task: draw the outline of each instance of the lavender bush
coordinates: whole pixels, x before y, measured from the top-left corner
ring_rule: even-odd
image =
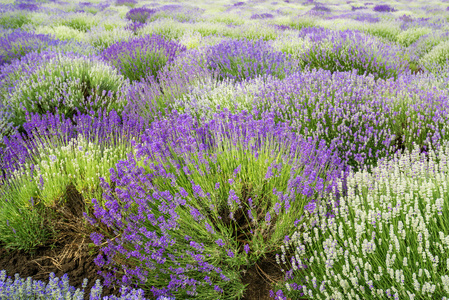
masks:
[[[82,32],[86,32],[90,30],[96,26],[98,26],[99,20],[92,15],[87,13],[77,12],[79,13],[67,14],[62,18],[53,23],[69,27],[78,30]]]
[[[430,149],[428,155],[420,153],[419,147],[415,147],[413,151],[402,155],[397,155],[369,173],[365,170],[352,174],[347,178],[348,194],[338,200],[339,204],[334,218],[327,218],[326,209],[318,207],[312,224],[304,234],[298,232],[282,249],[293,247],[295,254],[290,261],[292,268],[288,273],[288,280],[282,290],[288,296],[294,298],[303,294],[317,299],[340,298],[350,295],[355,298],[373,299],[380,298],[402,298],[419,299],[423,298],[446,299],[449,295],[447,268],[449,263],[446,238],[448,234],[445,222],[449,208],[447,202],[447,171],[449,148],[446,144],[439,152]],[[280,255],[278,263],[286,260],[285,255]],[[302,276],[305,268],[308,275]]]
[[[384,5],[377,5],[373,7],[373,11],[378,12],[394,12],[395,10],[394,8],[386,4],[382,4]]]
[[[103,51],[102,54],[103,59],[114,65],[119,71],[119,72],[132,81],[138,80],[148,75],[156,77],[160,69],[170,62],[181,52],[186,50],[185,47],[173,41],[166,41],[163,37],[156,35],[148,35],[131,39],[125,42],[120,42],[112,45]]]
[[[137,30],[145,26],[145,24],[137,21],[136,22],[132,22],[125,26],[125,29],[128,30],[132,31],[135,35],[137,34]]]
[[[392,77],[396,77],[409,69],[409,62],[404,58],[408,58],[405,50],[398,47],[393,44],[388,44],[376,39],[370,37],[358,31],[351,30],[334,32],[325,30],[321,33],[316,33],[310,38],[315,42],[312,47],[301,56],[302,64],[311,68],[315,68],[329,70],[332,72],[341,71],[351,71],[355,69],[359,75],[368,74],[372,74],[376,78],[386,79]],[[311,35],[307,31],[307,36]],[[300,37],[304,34],[300,32]]]
[[[31,70],[26,66],[20,71],[8,74],[10,76],[9,81],[11,85],[2,87],[7,92],[0,97],[4,104],[8,103],[15,113],[11,121],[17,126],[24,124],[26,112],[43,114],[47,112],[55,113],[56,109],[68,117],[72,117],[77,109],[83,112],[99,108],[122,111],[124,104],[120,97],[122,90],[128,83],[125,79],[114,67],[102,62],[100,58],[95,56],[83,56],[67,53],[48,53],[49,60],[42,60],[38,68]],[[20,62],[24,63],[30,59],[31,55]],[[20,83],[12,82],[15,77]],[[11,68],[5,70],[6,75]],[[22,72],[28,68],[28,72]]]
[[[253,41],[244,39],[242,40],[236,40],[226,41],[210,48],[208,55],[207,62],[208,68],[219,71],[219,79],[229,78],[235,80],[241,80],[254,77],[260,75],[265,75],[270,74],[282,78],[295,71],[293,63],[290,57],[281,52],[276,52],[265,42],[261,40]]]
[[[0,38],[0,65],[11,62],[13,59],[17,59],[21,57],[30,52],[39,52],[43,50],[48,47],[54,46],[58,46],[65,43],[53,38],[49,35],[29,33],[25,31],[20,30],[16,30],[9,34]]]
[[[125,6],[134,7],[138,2],[135,0],[116,0],[115,5],[120,6]]]
[[[43,224],[44,217],[41,208],[50,206],[62,197],[63,201],[68,187],[72,184],[89,205],[91,198],[101,199],[102,192],[99,183],[99,177],[106,176],[118,161],[126,158],[128,152],[132,152],[132,141],[138,142],[140,133],[144,132],[145,120],[134,117],[130,118],[125,115],[122,119],[114,112],[108,113],[104,112],[97,117],[89,115],[76,115],[75,120],[76,126],[69,118],[62,118],[58,115],[48,114],[44,116],[34,115],[28,122],[24,124],[25,134],[17,134],[3,140],[6,146],[0,149],[0,163],[4,172],[5,185],[0,191],[0,240],[9,248],[28,250],[46,241],[54,232],[48,227]]]
[[[265,13],[261,13],[263,14],[255,14],[250,17],[251,20],[260,19],[270,19],[274,18],[273,14]]]
[[[449,40],[449,32],[441,30],[437,30],[423,36],[422,36],[412,44],[410,46],[413,50],[417,57],[421,58],[422,57],[429,52],[436,46],[442,42]]]
[[[156,13],[156,9],[150,9],[142,7],[140,8],[134,8],[129,11],[126,15],[125,18],[131,21],[136,22],[145,23],[152,15]]]
[[[23,12],[19,11],[7,11],[9,12],[2,13],[0,16],[0,25],[4,28],[8,28],[17,29],[30,22],[30,20],[27,14]]]
[[[183,23],[188,22],[192,22],[201,20],[201,16],[205,10],[197,7],[193,7],[181,5],[165,5],[157,8],[157,12],[154,16],[155,19],[164,18],[170,18],[178,21]]]
[[[244,113],[236,115],[222,113],[215,116],[214,121],[202,125],[195,122],[187,115],[152,123],[150,128],[142,138],[142,144],[136,144],[136,153],[117,165],[117,171],[111,172],[111,179],[115,184],[117,193],[113,194],[109,184],[104,184],[107,210],[100,208],[93,199],[96,218],[122,234],[119,243],[110,243],[102,250],[107,256],[97,256],[96,263],[100,266],[110,265],[113,271],[123,273],[114,266],[118,259],[131,255],[122,284],[129,284],[137,280],[146,292],[152,292],[155,297],[162,295],[207,299],[226,298],[233,299],[242,296],[243,287],[239,280],[238,266],[243,263],[251,265],[264,254],[276,251],[278,243],[287,237],[302,218],[304,204],[315,201],[331,189],[336,177],[344,170],[339,159],[332,155],[322,143],[317,151],[313,142],[301,138],[292,132],[283,124],[276,125],[270,115],[258,121]],[[91,237],[98,246],[106,236],[100,233],[94,233]],[[104,279],[109,283],[110,275],[106,274]],[[236,224],[247,224],[237,229]]]
[[[417,41],[420,37],[430,34],[432,31],[432,29],[424,27],[412,27],[400,33],[397,37],[397,42],[402,45],[406,47],[410,46],[412,44]]]
[[[16,0],[14,3],[15,8],[19,10],[32,11],[38,11],[39,9],[39,4],[34,2],[35,1],[24,0],[26,1],[20,0]]]
[[[127,41],[135,35],[132,32],[124,28],[118,27],[111,28],[108,26],[101,26],[95,27],[86,33],[85,41],[94,47],[99,51],[103,51],[107,48],[112,45],[123,41]]]
[[[419,62],[422,67],[430,71],[439,70],[441,67],[449,64],[449,41],[447,40],[440,43],[436,46],[430,51],[421,58]]]

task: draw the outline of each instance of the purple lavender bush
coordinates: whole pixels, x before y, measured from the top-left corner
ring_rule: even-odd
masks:
[[[354,11],[366,9],[368,8],[365,6],[351,6],[351,11]]]
[[[116,0],[115,5],[120,6],[125,6],[134,7],[138,2],[135,0]]]
[[[274,27],[280,31],[291,30],[292,28],[288,25],[283,25],[273,24],[273,28]]]
[[[259,19],[263,20],[264,19],[270,19],[274,18],[274,15],[272,14],[267,13],[264,13],[260,14],[254,14],[249,18],[252,20]]]
[[[315,44],[315,43],[319,43],[324,40],[326,39],[334,33],[335,32],[329,29],[320,27],[304,27],[299,30],[298,37],[303,39],[307,38],[308,39]]]
[[[302,67],[330,70],[332,72],[340,72],[356,70],[359,75],[368,74],[372,74],[376,78],[386,79],[392,77],[396,78],[409,70],[409,63],[405,58],[407,53],[406,50],[393,44],[389,44],[358,31],[348,30],[335,32],[323,29],[322,33],[317,32],[313,37],[314,45],[300,57]],[[300,36],[303,36],[302,31],[317,31],[313,29],[304,29],[300,31]]]
[[[176,55],[186,50],[186,47],[174,41],[169,41],[158,35],[146,35],[141,37],[133,38],[127,41],[115,43],[102,52],[102,56],[105,61],[109,62],[117,68],[121,74],[133,81],[139,80],[148,75],[156,77],[158,72],[162,68],[168,63],[172,62]]]
[[[223,111],[210,122],[198,123],[188,115],[175,115],[165,120],[153,122],[136,147],[135,154],[117,164],[117,170],[110,173],[116,191],[108,184],[104,184],[105,193],[102,198],[109,200],[102,209],[93,198],[95,218],[89,218],[92,225],[100,221],[121,234],[120,240],[116,239],[100,250],[104,253],[96,258],[96,264],[101,267],[108,267],[111,271],[104,275],[106,284],[111,284],[111,273],[124,274],[122,281],[124,285],[138,286],[155,297],[162,296],[175,296],[181,299],[238,299],[245,289],[240,280],[239,265],[252,264],[265,254],[278,251],[278,244],[289,236],[299,222],[304,222],[302,215],[307,203],[325,201],[323,196],[332,189],[333,183],[344,169],[340,160],[321,142],[317,151],[313,139],[302,139],[285,124],[276,124],[270,114],[257,121],[247,113],[233,114]],[[90,238],[98,245],[109,236],[96,232]],[[118,269],[119,262],[127,261]]]
[[[197,7],[194,7],[169,4],[171,5],[165,5],[157,8],[158,13],[154,18],[170,18],[183,23],[188,22],[194,22],[199,19],[205,10]]]
[[[67,44],[67,42],[60,41],[56,39],[49,35],[41,34],[35,34],[20,30],[15,30],[7,35],[0,38],[0,66],[13,60],[21,57],[30,52],[40,52],[48,47],[55,47],[63,44]]]
[[[327,7],[322,4],[317,4],[310,10],[315,11],[319,11],[328,13],[331,12],[331,9]]]
[[[232,40],[222,42],[210,48],[207,55],[207,65],[209,69],[218,71],[220,80],[227,78],[239,81],[249,78],[253,78],[260,75],[266,75],[268,74],[282,78],[296,70],[290,56],[272,49],[267,43],[262,40],[254,41],[244,39],[242,40]]]
[[[383,5],[377,5],[373,7],[373,11],[378,12],[392,12],[397,11],[394,8],[386,4],[381,4]]]
[[[370,14],[360,14],[354,17],[355,20],[360,22],[375,23],[379,22],[380,20],[379,18],[375,17]]]
[[[131,21],[136,22],[145,23],[151,16],[157,12],[155,9],[150,9],[142,7],[140,8],[134,8],[129,11],[126,15],[125,18]]]
[[[39,5],[34,1],[26,0],[19,0],[21,1],[16,0],[14,3],[15,8],[19,10],[31,11],[31,12],[40,10],[39,9]]]

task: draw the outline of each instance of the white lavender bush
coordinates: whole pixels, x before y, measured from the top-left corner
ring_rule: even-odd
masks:
[[[326,210],[322,207],[317,207],[312,226],[296,233],[283,247],[283,251],[293,247],[295,254],[291,259],[293,280],[287,282],[285,286],[294,295],[305,294],[314,299],[444,299],[449,296],[449,228],[446,223],[449,216],[448,197],[449,144],[447,142],[438,153],[434,150],[430,150],[427,156],[416,147],[410,154],[396,155],[393,159],[383,162],[369,174],[366,170],[350,174],[347,180],[347,194],[337,199],[335,195],[331,195],[338,206],[334,210],[334,218],[326,217]],[[278,263],[287,261],[283,254],[277,257]],[[341,180],[338,189],[342,190]],[[308,275],[303,276],[305,269]]]

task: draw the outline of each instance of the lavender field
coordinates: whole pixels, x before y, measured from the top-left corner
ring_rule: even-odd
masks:
[[[95,0],[88,2],[48,0],[0,0],[0,300],[13,299],[211,299],[299,300],[314,299],[449,299],[449,0],[413,1],[280,0],[210,1]]]

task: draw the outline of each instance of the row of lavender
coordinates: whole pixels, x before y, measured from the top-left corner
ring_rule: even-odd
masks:
[[[50,27],[42,24],[30,31],[26,24],[19,30],[5,29],[1,42],[3,65],[0,69],[1,160],[3,175],[0,215],[0,240],[11,248],[30,250],[54,234],[39,209],[54,204],[72,183],[88,203],[92,200],[94,214],[86,217],[93,227],[104,222],[115,234],[99,230],[90,237],[103,253],[95,262],[106,270],[105,285],[113,283],[114,274],[123,274],[120,284],[143,288],[146,296],[206,299],[234,299],[242,296],[245,289],[240,280],[240,265],[252,265],[265,255],[277,252],[279,264],[286,268],[286,282],[277,290],[277,297],[353,298],[445,297],[449,292],[445,250],[448,231],[444,224],[446,185],[448,106],[447,21],[404,18],[388,22],[391,6],[373,5],[379,19],[385,19],[385,27],[372,25],[364,19],[358,29],[329,30],[326,26],[331,9],[321,4],[313,4],[310,16],[289,19],[289,26],[261,23],[267,30],[259,34],[248,25],[233,25],[243,18],[229,18],[227,28],[201,20],[202,10],[188,9],[189,20],[182,19],[182,9],[126,8],[124,28],[111,26],[99,33],[92,30],[95,18],[74,16],[52,28],[52,35],[38,33]],[[72,37],[60,41],[57,27],[74,29]],[[241,2],[227,5],[229,11],[255,4]],[[45,4],[30,4],[23,9],[37,10]],[[263,13],[249,20],[273,19]],[[79,3],[98,11],[106,7]],[[365,8],[348,8],[357,13],[371,6],[365,3]],[[5,8],[14,20],[15,8]],[[173,19],[163,19],[174,11]],[[401,24],[396,34],[393,24]]]

